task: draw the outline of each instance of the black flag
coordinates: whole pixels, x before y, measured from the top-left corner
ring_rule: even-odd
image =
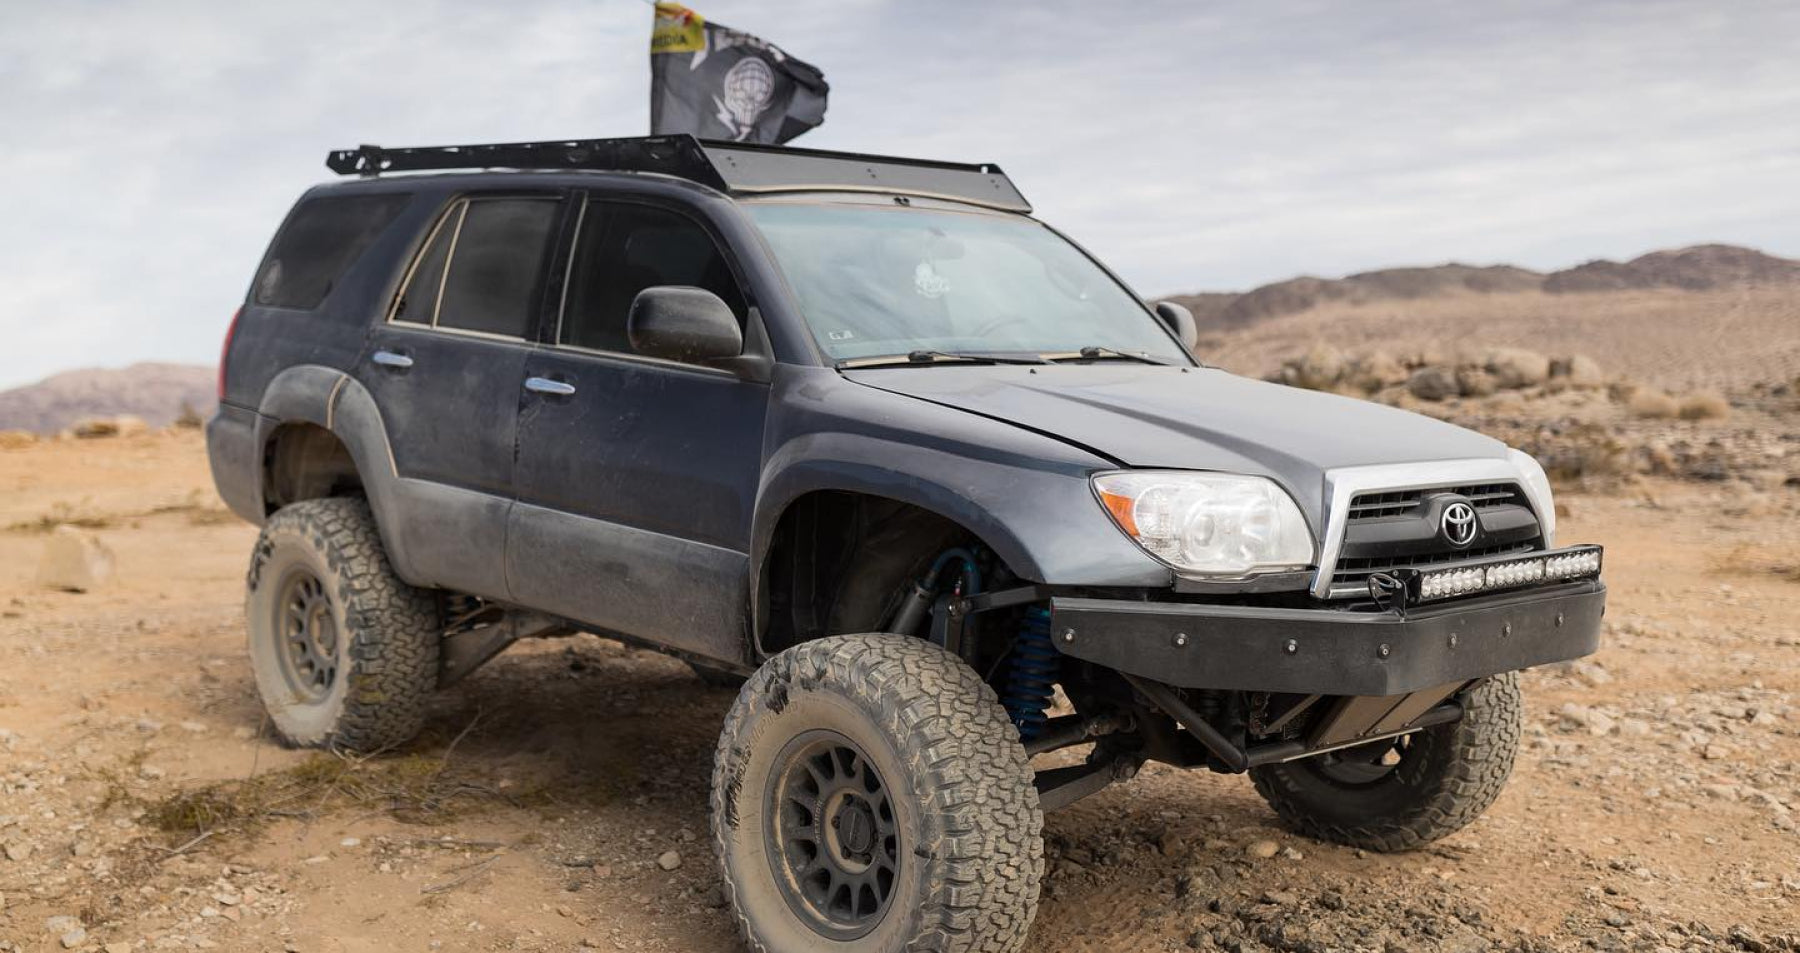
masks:
[[[672,2],[657,2],[651,44],[651,135],[688,133],[699,137],[773,144],[785,142],[823,122],[828,87],[821,72],[760,38],[707,21],[692,11]]]

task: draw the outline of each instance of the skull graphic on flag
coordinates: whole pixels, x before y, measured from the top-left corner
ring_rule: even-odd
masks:
[[[689,9],[672,3],[658,3],[652,38],[652,135],[685,133],[705,138],[766,143],[782,143],[822,123],[828,87],[820,71],[761,38],[707,21]]]

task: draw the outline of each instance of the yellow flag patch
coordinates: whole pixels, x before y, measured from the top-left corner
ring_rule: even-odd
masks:
[[[656,2],[655,7],[655,16],[651,40],[651,54],[664,53],[697,52],[704,49],[705,45],[703,17],[679,4],[668,2]]]

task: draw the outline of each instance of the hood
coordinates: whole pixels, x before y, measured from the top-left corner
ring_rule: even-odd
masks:
[[[1434,419],[1375,403],[1243,378],[1217,369],[1107,363],[1034,366],[929,366],[870,368],[843,372],[850,381],[1000,420],[1065,440],[1130,467],[1214,470],[1272,476],[1302,499],[1319,495],[1325,470],[1342,467],[1477,458],[1506,458],[1502,442]]]

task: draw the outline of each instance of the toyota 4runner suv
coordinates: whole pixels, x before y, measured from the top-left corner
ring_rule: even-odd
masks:
[[[1598,546],[1558,546],[1550,484],[1531,457],[1474,432],[1367,402],[1240,378],[1194,360],[1195,321],[1177,305],[1147,306],[1097,260],[1039,220],[999,168],[659,137],[330,153],[328,167],[348,178],[305,193],[276,234],[224,345],[219,410],[206,429],[215,484],[233,511],[262,527],[247,573],[248,652],[273,727],[289,744],[371,751],[404,743],[422,727],[428,698],[522,638],[589,631],[668,651],[710,678],[743,681],[715,752],[711,830],[732,910],[754,950],[1001,951],[1019,947],[1039,902],[1042,815],[1132,776],[1145,761],[1247,775],[1283,821],[1306,835],[1377,851],[1412,849],[1462,828],[1492,803],[1512,767],[1522,716],[1517,670],[1594,652],[1605,602]]]

